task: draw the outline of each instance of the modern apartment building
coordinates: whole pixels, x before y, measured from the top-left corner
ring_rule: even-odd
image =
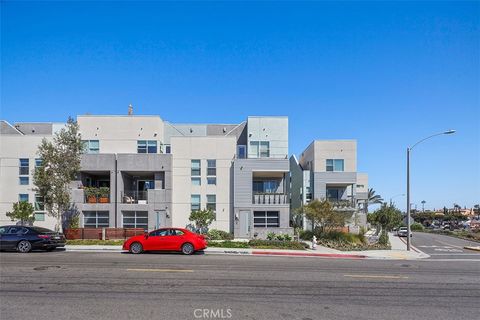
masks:
[[[81,171],[71,185],[72,206],[78,214],[81,227],[143,228],[149,230],[164,226],[188,227],[190,211],[207,208],[215,211],[216,219],[210,227],[234,233],[236,238],[264,238],[268,232],[293,234],[290,224],[290,210],[313,198],[327,198],[337,201],[349,200],[347,207],[355,211],[360,198],[367,190],[367,177],[356,172],[356,143],[352,141],[314,141],[297,162],[294,156],[288,160],[288,117],[248,117],[245,121],[235,124],[174,124],[155,116],[116,115],[112,116],[81,115],[76,118],[85,144],[85,151],[81,159]],[[13,126],[2,120],[0,138],[0,224],[11,223],[6,215],[14,202],[23,200],[36,204],[36,225],[53,228],[55,221],[45,213],[41,199],[35,195],[32,177],[34,167],[42,162],[35,153],[42,138],[49,138],[65,124],[47,123],[17,123]]]
[[[362,210],[368,191],[368,178],[367,174],[357,172],[357,144],[355,140],[314,140],[302,153],[299,160],[293,155],[290,159],[290,167],[292,179],[292,189],[291,196],[292,210],[308,203],[313,199],[327,199],[333,203],[335,209],[352,213],[347,225],[353,228],[366,224],[366,217]],[[309,227],[306,221],[303,226]]]

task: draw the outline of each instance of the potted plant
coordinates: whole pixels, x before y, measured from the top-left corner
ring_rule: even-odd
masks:
[[[97,196],[98,192],[97,188],[93,187],[88,187],[84,188],[85,195],[87,199],[87,203],[97,203]]]
[[[109,203],[109,197],[110,191],[109,187],[100,187],[98,191],[99,195],[99,203]]]

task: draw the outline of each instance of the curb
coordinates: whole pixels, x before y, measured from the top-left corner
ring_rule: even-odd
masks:
[[[476,251],[479,251],[480,253],[480,246],[472,247],[474,246],[465,246],[464,249]]]
[[[290,256],[311,257],[316,257],[337,258],[347,258],[352,259],[350,258],[359,259],[368,258],[367,256],[361,255],[346,254],[324,253],[315,253],[287,252],[283,252],[261,251],[254,251],[253,250],[252,255],[260,255],[281,256]]]

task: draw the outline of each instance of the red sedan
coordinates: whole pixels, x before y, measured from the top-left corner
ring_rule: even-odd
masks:
[[[178,228],[163,228],[141,235],[132,237],[125,241],[123,245],[123,250],[127,250],[132,253],[137,254],[147,251],[180,251],[183,253],[188,255],[193,253],[198,250],[202,250],[206,248],[207,244],[204,236],[192,232],[186,229]]]

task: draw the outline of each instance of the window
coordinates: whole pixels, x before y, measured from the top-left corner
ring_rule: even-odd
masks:
[[[197,211],[201,209],[201,199],[200,195],[196,194],[192,194],[191,197],[191,211]]]
[[[216,195],[207,195],[207,204],[206,206],[207,210],[210,210],[214,212],[216,211]]]
[[[99,152],[99,140],[85,140],[83,141],[84,145],[84,149],[85,153],[90,154],[98,154]]]
[[[126,228],[142,228],[145,230],[149,229],[148,228],[148,212],[146,211],[124,211],[123,214],[123,227]]]
[[[45,211],[44,208],[44,198],[37,194],[35,196],[35,201],[34,208],[35,206],[35,211]]]
[[[19,175],[28,175],[29,173],[29,159],[27,158],[22,158],[20,159],[19,160]]]
[[[258,158],[267,158],[270,156],[269,149],[269,141],[251,141],[250,144],[250,153],[253,157]]]
[[[164,144],[165,150],[164,150],[165,152],[163,153],[170,154],[171,152],[171,145],[169,144]]]
[[[280,183],[280,181],[276,180],[263,180],[255,181],[254,179],[253,184],[253,192],[256,193],[276,193],[278,190]]]
[[[35,212],[35,221],[45,221],[45,213],[41,212]]]
[[[340,199],[339,197],[341,194],[339,190],[340,189],[332,188],[327,188],[326,191],[327,199],[333,201],[338,201]]]
[[[22,227],[10,227],[7,233],[8,234],[24,234],[28,233],[29,229]]]
[[[237,148],[237,158],[241,159],[245,159],[246,157],[246,146],[244,145],[238,145]]]
[[[96,228],[109,227],[109,212],[107,211],[85,211],[83,212],[84,222],[84,227],[87,228]]]
[[[177,229],[171,229],[171,235],[173,235],[180,236],[186,234],[182,231]]]
[[[138,140],[137,143],[137,153],[157,153],[157,141],[153,140]]]
[[[35,161],[35,167],[38,167],[42,166],[43,162],[43,159],[39,158],[36,158]]]
[[[29,183],[29,177],[27,176],[23,176],[19,177],[19,184],[22,185],[28,185]]]
[[[334,171],[343,172],[344,170],[344,160],[342,159],[326,159],[326,171]]]
[[[170,229],[161,229],[159,230],[158,230],[150,232],[149,236],[165,236],[170,235]]]
[[[362,184],[357,184],[357,188],[363,188],[366,187]]]
[[[28,202],[29,200],[29,195],[27,194],[19,194],[19,199],[20,203],[22,201]]]
[[[7,232],[8,227],[0,227],[0,234],[3,234]]]
[[[216,176],[216,160],[207,160],[207,176]]]
[[[216,177],[207,177],[207,184],[210,185],[216,185],[217,180]]]
[[[200,176],[201,174],[201,161],[199,160],[191,160],[191,176]]]
[[[279,227],[279,211],[254,211],[254,227]]]
[[[201,178],[199,177],[192,177],[191,179],[192,185],[199,186],[201,185]]]

